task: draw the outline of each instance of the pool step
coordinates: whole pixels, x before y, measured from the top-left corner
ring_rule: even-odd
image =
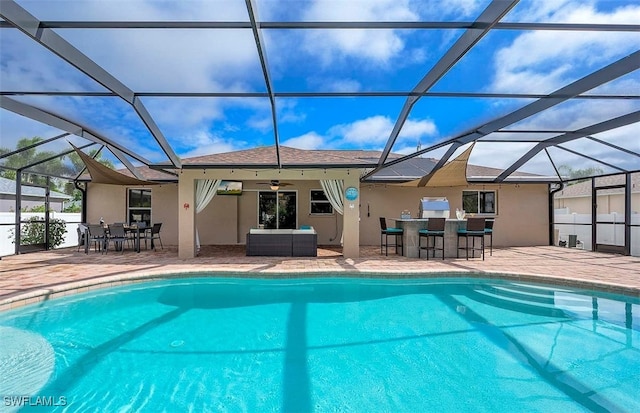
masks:
[[[506,309],[530,314],[554,317],[566,317],[570,314],[591,312],[591,305],[590,301],[576,297],[566,296],[562,296],[562,306],[558,308],[557,301],[557,297],[553,289],[539,288],[521,288],[518,286],[510,285],[508,286],[486,286],[479,290],[475,290],[470,298],[493,306]]]

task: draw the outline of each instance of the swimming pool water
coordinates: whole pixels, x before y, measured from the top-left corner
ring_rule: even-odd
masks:
[[[253,412],[406,412],[429,411],[475,412],[554,411],[640,411],[640,299],[500,280],[450,278],[385,280],[356,278],[246,279],[204,277],[148,282],[78,294],[0,314],[0,366],[5,373],[0,378],[1,411],[14,411],[29,403],[36,411]],[[30,396],[22,403],[6,396]],[[39,400],[56,406],[35,406]]]

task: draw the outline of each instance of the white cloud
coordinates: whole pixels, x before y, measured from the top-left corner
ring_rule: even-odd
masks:
[[[435,136],[437,133],[437,128],[434,122],[430,120],[423,120],[415,121],[410,119],[405,122],[400,132],[399,137],[404,138],[417,138],[425,136]]]
[[[488,90],[500,92],[517,92],[548,93],[581,76],[587,71],[608,63],[612,58],[622,56],[635,50],[640,40],[638,33],[531,31],[518,36],[510,45],[499,50],[494,57],[495,77]],[[519,10],[518,18],[528,21],[543,19],[550,22],[585,23],[634,23],[640,20],[640,6],[619,8],[611,11],[596,10],[594,4],[574,1],[566,1],[562,2],[553,0],[545,2],[533,2],[531,9]]]
[[[336,125],[329,130],[329,135],[335,137],[348,144],[353,144],[368,148],[376,148],[386,143],[393,129],[394,124],[389,117],[378,115],[346,124]],[[408,119],[403,126],[396,142],[396,145],[412,145],[417,144],[418,140],[423,137],[433,136],[437,133],[437,129],[434,123],[430,120],[416,120]]]
[[[442,19],[447,18],[459,18],[463,17],[468,18],[475,18],[475,15],[479,13],[481,8],[486,2],[485,0],[433,0],[421,2],[417,7],[426,20]]]
[[[318,149],[323,148],[325,142],[326,144],[326,139],[315,132],[310,132],[303,135],[285,140],[282,145],[295,148],[302,149]]]
[[[0,135],[2,138],[0,142],[0,147],[10,149],[14,149],[18,141],[22,138],[29,138],[37,136],[47,139],[61,134],[65,132],[42,123],[37,122],[4,109],[0,109]]]
[[[182,29],[148,30],[134,29],[130,30],[58,29],[56,32],[134,91],[237,91],[254,90],[258,87],[264,88],[262,74],[253,37],[251,30],[186,30]],[[81,19],[104,21],[114,20],[141,21],[217,20],[222,16],[230,21],[247,20],[247,12],[244,2],[192,1],[178,2],[140,0],[136,1],[118,1],[115,8],[113,2],[97,1],[76,2],[68,7],[60,7],[60,2],[26,2],[23,6],[40,19],[68,20]],[[21,71],[15,71],[23,79],[30,79],[43,87],[53,86],[59,90],[67,90],[65,79],[55,67],[32,64],[28,60],[46,60],[48,52],[34,44],[30,47],[42,49],[24,56],[24,48],[16,47],[16,52],[24,63]],[[3,43],[3,60],[7,52]],[[57,67],[67,65],[58,60]],[[2,38],[12,31],[2,32]]]
[[[306,35],[305,49],[309,54],[319,56],[324,64],[328,65],[337,58],[351,57],[383,64],[388,63],[390,59],[398,55],[404,48],[405,44],[398,31],[390,30],[370,30],[350,29],[348,30],[310,31]],[[350,2],[341,2],[338,7],[335,2],[330,0],[315,0],[303,15],[304,20],[313,21],[410,21],[417,20],[419,16],[412,10],[408,0],[378,0]]]
[[[191,148],[179,153],[179,156],[186,158],[233,151],[239,148],[233,144],[239,142],[229,142],[211,133],[204,131],[198,131],[190,134],[188,136],[184,136],[183,142],[188,142]]]
[[[338,92],[359,92],[362,88],[362,84],[358,80],[352,79],[340,79],[326,82],[325,86],[327,90]]]
[[[362,145],[379,144],[387,140],[393,127],[391,120],[387,117],[379,115],[347,124],[336,125],[329,130],[331,136],[341,136],[343,140],[350,143],[354,143]]]

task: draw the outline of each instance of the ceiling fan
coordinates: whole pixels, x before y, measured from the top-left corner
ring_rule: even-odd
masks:
[[[292,183],[282,182],[278,180],[272,180],[269,182],[259,182],[256,184],[261,185],[269,185],[270,189],[275,191],[282,187],[293,185]]]

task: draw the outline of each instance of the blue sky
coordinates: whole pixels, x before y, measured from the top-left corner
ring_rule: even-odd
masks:
[[[276,92],[361,91],[410,91],[464,31],[460,30],[272,30],[263,31],[271,78]],[[266,92],[265,84],[251,30],[158,30],[56,29],[57,33],[135,92]],[[430,90],[434,92],[489,92],[548,93],[639,49],[640,33],[495,30],[485,37]],[[181,98],[145,97],[141,99],[178,155],[185,157],[250,148],[275,143],[268,98]],[[308,149],[383,149],[405,100],[401,97],[356,98],[277,98],[280,144]],[[261,21],[473,21],[489,3],[485,0],[409,1],[405,0],[301,1],[256,0]],[[22,1],[16,1],[40,20],[72,20],[248,21],[244,0],[208,1],[97,1]],[[523,99],[458,99],[433,97],[419,99],[392,150],[404,154],[439,142],[530,103]],[[17,31],[0,29],[0,86],[3,91],[105,91],[104,88]],[[25,96],[15,99],[50,110],[87,126],[159,163],[167,160],[131,107],[118,98]],[[639,24],[640,4],[636,1],[522,0],[502,21]],[[564,104],[520,123],[522,128],[583,127],[604,118],[628,113],[640,107],[638,101],[581,101]],[[1,146],[12,147],[20,137],[38,135],[47,138],[61,132],[0,109]],[[503,148],[489,144],[476,146],[470,162],[498,167],[529,149],[531,144],[515,144],[507,157]],[[640,152],[639,126],[633,125],[603,134],[602,139]],[[598,93],[640,93],[640,76],[637,71],[598,89]],[[548,173],[548,161],[528,164],[528,171]],[[560,163],[570,161],[570,154],[558,154]],[[621,158],[618,162],[635,162]]]

